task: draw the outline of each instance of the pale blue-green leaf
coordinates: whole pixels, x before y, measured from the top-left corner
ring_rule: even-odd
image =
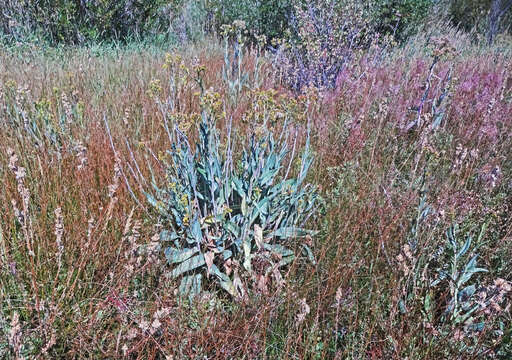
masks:
[[[446,232],[446,235],[449,242],[449,244],[454,251],[456,251],[457,247],[457,243],[455,238],[455,234],[457,227],[456,225],[452,225]]]
[[[222,253],[223,259],[226,260],[230,258],[231,258],[232,254],[232,251],[230,250],[224,250]]]
[[[470,246],[472,241],[472,238],[469,236],[462,247],[459,251],[457,255],[457,259],[458,258],[462,256],[466,253]]]
[[[474,255],[466,265],[463,272],[467,272],[473,270],[471,269],[475,268],[478,255]]]
[[[236,297],[237,293],[236,288],[231,280],[225,273],[221,272],[215,264],[213,264],[211,268],[211,272],[217,277],[222,288],[230,294],[231,296]]]
[[[471,277],[474,274],[480,272],[488,272],[488,270],[487,269],[479,268],[474,268],[471,270],[466,272],[462,275],[457,283],[458,288],[459,287],[466,283]]]
[[[401,298],[398,303],[400,312],[403,314],[407,313],[407,311],[405,303]]]
[[[169,263],[174,264],[181,263],[185,261],[195,255],[198,251],[198,249],[184,249],[180,250],[172,247],[167,247],[164,251],[166,257]]]
[[[191,234],[197,243],[200,243],[202,240],[202,233],[200,223],[198,219],[197,218],[193,220],[192,225],[190,229]]]
[[[177,277],[182,274],[189,271],[196,269],[204,265],[205,265],[205,260],[203,254],[199,254],[195,256],[190,258],[176,266],[172,271],[171,274],[173,277]]]
[[[479,246],[485,234],[487,227],[487,223],[484,223],[482,227],[478,237],[477,243]]]
[[[278,267],[282,267],[287,265],[291,263],[295,258],[295,256],[294,255],[290,255],[285,257],[284,257],[279,261],[278,266]]]
[[[306,244],[302,244],[303,249],[307,256],[310,262],[314,265],[316,265],[316,261],[314,257],[313,253],[309,246]]]
[[[148,193],[144,192],[145,195],[148,201],[154,208],[158,209],[158,202],[154,197],[154,196]]]
[[[175,234],[177,233],[173,231],[163,230],[160,234],[160,241],[173,241],[179,238],[178,234]]]
[[[468,321],[472,314],[479,309],[480,309],[480,305],[478,304],[476,304],[468,311],[462,314],[460,314],[456,317],[454,321],[456,324],[460,323],[464,323]]]
[[[243,198],[245,195],[245,193],[244,193],[241,180],[234,176],[233,176],[231,180],[234,188],[237,192],[240,197]]]
[[[229,220],[226,220],[224,224],[223,224],[225,229],[227,229],[233,235],[238,238],[239,237],[241,236],[241,232],[240,228],[236,224]]]
[[[424,299],[424,308],[425,312],[430,319],[431,315],[431,311],[432,311],[434,307],[432,303],[433,301],[432,297],[430,293],[427,293]]]
[[[301,228],[295,227],[283,227],[274,231],[269,234],[270,237],[279,237],[284,238],[299,237],[303,237],[308,235],[312,236],[316,235],[319,231],[306,230]]]
[[[245,196],[242,197],[241,206],[241,211],[243,216],[246,217],[248,212],[248,208],[246,198]]]
[[[435,114],[434,120],[432,124],[432,129],[435,130],[439,127],[444,116],[444,112],[439,112]]]
[[[242,245],[244,253],[244,260],[243,265],[246,270],[250,273],[252,272],[252,267],[251,262],[252,258],[251,253],[252,248],[251,239],[249,236],[245,236]]]
[[[178,290],[181,296],[188,296],[191,300],[200,293],[201,289],[201,284],[202,274],[194,274],[188,275],[183,277],[180,283]]]
[[[485,326],[485,322],[480,322],[478,323],[473,323],[466,326],[469,331],[473,331],[480,332],[484,330]]]
[[[274,170],[269,170],[263,174],[259,180],[260,185],[269,186],[281,167],[280,167]]]
[[[280,255],[283,257],[285,257],[290,256],[294,254],[293,251],[279,244],[274,244],[264,243],[264,248],[267,250]]]
[[[454,308],[455,304],[454,299],[451,299],[449,303],[448,304],[447,308],[445,309],[445,313],[448,314],[452,312]]]
[[[458,293],[458,300],[459,302],[463,302],[468,300],[472,297],[476,290],[476,289],[475,285],[470,285],[466,287]]]

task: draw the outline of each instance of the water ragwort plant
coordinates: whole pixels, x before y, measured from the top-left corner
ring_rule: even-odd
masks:
[[[200,292],[205,278],[213,280],[231,295],[238,298],[247,294],[247,287],[242,278],[250,279],[262,291],[272,279],[278,283],[282,281],[280,269],[293,261],[296,257],[293,244],[290,240],[310,236],[316,232],[304,229],[305,221],[315,212],[319,197],[314,186],[304,182],[313,160],[308,139],[300,161],[300,166],[297,177],[289,176],[293,161],[293,151],[286,170],[284,162],[289,152],[289,138],[286,124],[277,142],[270,131],[266,130],[262,136],[252,135],[239,160],[234,159],[234,142],[230,134],[223,152],[214,116],[209,111],[203,110],[198,139],[194,153],[187,137],[176,126],[168,133],[173,140],[166,162],[166,185],[159,187],[155,186],[155,195],[147,194],[150,203],[159,211],[164,228],[160,234],[161,241],[165,243],[165,253],[168,263],[172,265],[172,277],[181,279],[179,291],[192,297]],[[302,244],[303,250],[312,261],[312,252],[306,244]]]

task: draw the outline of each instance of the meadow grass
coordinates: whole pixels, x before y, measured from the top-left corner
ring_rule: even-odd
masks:
[[[453,36],[423,52],[424,42],[395,50],[378,62],[363,53],[344,68],[331,89],[308,88],[297,94],[280,82],[278,67],[270,55],[247,50],[241,67],[249,80],[234,100],[223,74],[224,46],[214,38],[182,48],[4,48],[0,57],[0,172],[4,181],[0,197],[0,358],[90,358],[191,359],[216,358],[325,359],[371,359],[506,358],[512,354],[510,313],[512,182],[512,60],[501,51],[484,52]],[[242,301],[235,301],[213,286],[191,302],[177,295],[177,283],[171,278],[160,246],[158,215],[144,199],[152,178],[158,183],[166,182],[160,160],[170,147],[164,124],[172,119],[194,142],[201,106],[198,73],[205,91],[217,100],[220,113],[218,126],[224,137],[230,127],[242,143],[265,122],[278,131],[286,118],[293,126],[300,150],[309,130],[315,159],[307,181],[318,185],[325,204],[309,225],[321,232],[310,240],[316,264],[298,258],[286,268],[284,286],[272,285],[266,294],[255,289]],[[445,230],[455,223],[460,224],[459,236],[474,235],[470,253],[479,254],[478,265],[489,272],[475,273],[472,280],[477,289],[470,306],[477,306],[471,316],[459,323],[445,314],[453,291],[449,281],[432,285],[451,258],[447,255]],[[418,215],[427,205],[430,210],[424,217]]]

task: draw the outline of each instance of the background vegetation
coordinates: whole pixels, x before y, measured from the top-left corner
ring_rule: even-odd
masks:
[[[251,1],[201,0],[197,1],[181,0],[160,0],[156,1],[134,0],[111,1],[97,0],[60,0],[56,1],[40,0],[5,0],[0,5],[0,26],[8,39],[20,41],[35,36],[52,44],[61,43],[81,44],[92,41],[124,41],[132,39],[169,37],[178,40],[216,31],[224,24],[230,24],[237,20],[243,20],[252,33],[265,36],[269,39],[282,38],[287,31],[293,30],[293,18],[296,14],[296,9],[311,3],[307,0],[267,0]],[[509,0],[487,0],[483,1],[461,0],[384,0],[360,1],[346,0],[333,2],[323,0],[317,3],[335,3],[338,10],[342,12],[353,6],[364,8],[365,15],[381,34],[393,33],[401,41],[419,29],[428,20],[433,17],[443,17],[450,20],[453,24],[465,30],[485,34],[489,29],[489,21],[493,5],[504,12],[500,16],[500,30],[509,30],[511,15],[507,10],[510,5]]]
[[[511,294],[512,260],[512,46],[507,30],[509,12],[501,12],[499,33],[489,43],[490,2],[422,1],[259,1],[107,2],[98,1],[4,1],[0,6],[2,33],[0,58],[0,171],[4,184],[0,191],[0,358],[261,359],[509,359],[512,354]]]

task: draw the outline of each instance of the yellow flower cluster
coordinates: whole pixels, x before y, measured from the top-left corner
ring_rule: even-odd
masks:
[[[223,110],[223,101],[220,93],[213,91],[213,89],[208,89],[200,98],[200,107],[208,111],[217,118],[225,117],[225,113]]]
[[[178,54],[174,55],[170,53],[166,53],[165,58],[164,64],[162,66],[163,69],[170,69],[178,67],[178,68],[183,65],[183,61],[182,57]]]
[[[252,124],[256,126],[263,125],[270,127],[282,122],[286,119],[299,123],[304,123],[306,120],[307,107],[312,103],[316,103],[318,99],[318,94],[313,91],[306,92],[306,94],[299,97],[294,97],[284,94],[278,95],[276,90],[271,89],[269,90],[259,90],[252,92],[253,105],[251,109],[244,114],[244,121]]]
[[[154,79],[150,82],[149,87],[146,93],[149,97],[154,98],[158,97],[162,92],[163,90],[163,88],[159,79]]]

